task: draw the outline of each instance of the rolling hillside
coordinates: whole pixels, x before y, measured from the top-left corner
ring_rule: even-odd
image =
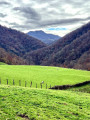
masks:
[[[32,63],[38,65],[61,66],[70,68],[83,69],[90,70],[90,22],[88,23],[80,28],[79,28],[76,30],[68,34],[59,40],[54,44],[48,47],[43,48],[41,49],[27,54],[25,57],[25,59],[26,57],[29,61],[31,65]],[[32,60],[34,62],[31,62]]]
[[[90,79],[90,72],[88,71],[78,70],[62,68],[58,67],[42,66],[30,66],[26,65],[28,66],[23,65],[19,66],[21,65],[1,65],[0,68],[0,75],[1,83],[6,85],[7,84],[7,80],[8,78],[8,83],[9,85],[13,85],[13,79],[14,81],[16,86],[19,86],[19,79],[21,82],[21,86],[25,86],[25,80],[26,82],[26,86],[29,87],[30,87],[30,85],[32,81],[32,86],[31,86],[32,88],[36,88],[36,84],[37,84],[37,88],[41,88],[41,84],[39,84],[43,81],[45,82],[42,84],[42,88],[46,88],[46,84],[47,84],[47,88],[50,88],[50,86],[52,87],[56,85],[65,85],[69,84],[71,85],[79,83],[86,81],[89,81]]]
[[[28,52],[39,49],[40,48],[47,46],[45,44],[39,40],[32,37],[30,37],[30,36],[18,31],[8,28],[5,27],[0,25],[0,49],[4,49],[0,51],[4,51],[7,57],[8,55],[6,54],[10,54],[9,55],[12,59],[12,55],[13,57],[17,57],[19,62],[16,62],[16,64],[19,64],[20,61],[19,60],[21,56],[22,58],[21,57],[22,61],[26,61],[24,60],[23,59],[23,55],[24,55]],[[3,62],[4,60],[7,64],[8,58],[8,56],[6,61],[3,57],[2,59],[4,59]],[[11,61],[10,65],[11,64],[15,63]],[[0,54],[2,57],[3,55],[0,53]],[[1,56],[0,58],[1,60]],[[23,62],[22,63],[23,65]]]
[[[41,30],[39,31],[31,31],[27,33],[29,35],[40,40],[46,44],[48,45],[52,44],[58,40],[59,38],[60,40],[60,36],[51,34],[48,34]]]

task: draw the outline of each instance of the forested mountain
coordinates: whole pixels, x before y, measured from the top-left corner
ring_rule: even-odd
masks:
[[[36,50],[43,47],[46,47],[46,44],[45,44],[39,40],[32,37],[30,37],[30,36],[16,30],[15,30],[8,28],[4,27],[0,25],[0,51],[1,51],[0,55],[0,59],[1,61],[1,56],[3,56],[2,61],[6,62],[7,64],[8,62],[6,61],[8,61],[9,57],[6,57],[9,53],[9,55],[13,60],[14,61],[11,61],[11,63],[9,61],[9,65],[10,64],[15,64],[14,59],[13,59],[14,57],[19,60],[17,61],[16,59],[16,64],[22,64],[20,63],[25,64],[23,59],[23,55],[24,55],[28,52],[32,52],[30,51]],[[2,53],[6,53],[5,54],[3,55]],[[19,59],[21,60],[20,62]],[[5,55],[5,59],[4,56]],[[21,57],[22,57],[21,59],[20,57]]]
[[[26,58],[29,60],[30,64],[43,65],[59,66],[73,68],[81,69],[85,69],[90,70],[90,21],[89,23],[68,34],[59,40],[54,44],[52,45],[41,49],[27,54],[25,57]]]
[[[49,45],[55,42],[62,37],[59,37],[61,36],[50,34],[48,34],[41,30],[37,31],[31,31],[27,33],[29,35],[40,40],[46,44]]]

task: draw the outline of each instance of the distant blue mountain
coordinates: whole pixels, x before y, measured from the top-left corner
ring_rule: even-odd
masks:
[[[46,44],[50,45],[51,44],[58,40],[59,38],[60,40],[60,36],[51,34],[48,34],[41,30],[37,31],[31,31],[27,33],[29,35],[40,40]]]

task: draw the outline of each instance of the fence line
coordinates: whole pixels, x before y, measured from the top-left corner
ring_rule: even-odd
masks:
[[[36,85],[34,83],[34,88],[37,87],[36,88],[41,88],[42,89],[43,88],[43,84],[44,84],[44,88],[49,89],[63,90],[65,90],[67,86],[67,89],[72,88],[72,91],[81,91],[79,89],[75,89],[75,87],[77,87],[88,84],[90,85],[90,80],[88,81],[86,81],[82,83],[80,83],[73,85],[66,85],[56,86],[56,85],[53,87],[51,87],[51,83],[49,87],[48,88],[47,82],[45,85],[43,80],[42,83],[41,82],[39,86],[41,87],[38,87],[38,86],[37,82]],[[24,87],[28,87],[27,81],[23,82],[24,84],[23,85],[20,83],[22,83],[20,79],[18,82],[18,85],[16,86],[21,86],[21,84],[23,88],[24,85]],[[8,78],[7,80],[6,78],[6,83],[4,84],[9,85],[9,83],[11,83],[11,81],[9,82]],[[16,85],[17,83],[16,84],[14,79],[13,78],[12,83],[12,85]],[[31,89],[32,85],[32,82],[31,80],[29,88],[30,87]],[[3,83],[0,77],[0,84],[2,84]],[[90,92],[89,91],[89,93],[90,93]],[[10,85],[11,85],[11,84],[10,84]]]
[[[22,84],[21,84],[22,83],[21,80],[18,81],[18,85],[16,85],[15,80],[14,79],[12,80],[12,85],[21,86]],[[38,87],[38,84],[36,83],[36,87],[35,88],[41,88],[42,89],[43,88],[43,84],[42,83],[40,83],[40,87]],[[9,82],[9,80],[8,79],[6,79],[6,85],[9,85],[9,83],[11,83],[11,82]],[[27,81],[25,81],[24,85],[22,87],[24,86],[24,87],[28,87],[28,85],[27,85]],[[48,85],[47,84],[44,84],[44,88],[48,89],[48,87],[47,87]],[[30,88],[32,87],[32,81],[30,82]],[[2,81],[0,77],[0,84],[2,84]],[[51,85],[50,85],[50,88],[51,88]],[[11,85],[11,84],[10,84]],[[35,86],[35,85],[34,85]]]

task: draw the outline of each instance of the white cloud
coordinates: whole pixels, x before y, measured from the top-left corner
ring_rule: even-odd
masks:
[[[62,36],[88,22],[90,19],[89,10],[90,12],[90,0],[84,1],[86,0],[50,0],[52,1],[46,0],[9,0],[0,0],[0,23],[1,25],[5,25],[9,27],[14,28],[21,31],[26,32],[27,32],[31,30],[37,30],[41,29],[47,32],[57,34],[61,36]],[[68,30],[58,30],[54,31],[50,30],[48,32],[47,28],[53,28],[51,27],[60,28],[65,28]]]

